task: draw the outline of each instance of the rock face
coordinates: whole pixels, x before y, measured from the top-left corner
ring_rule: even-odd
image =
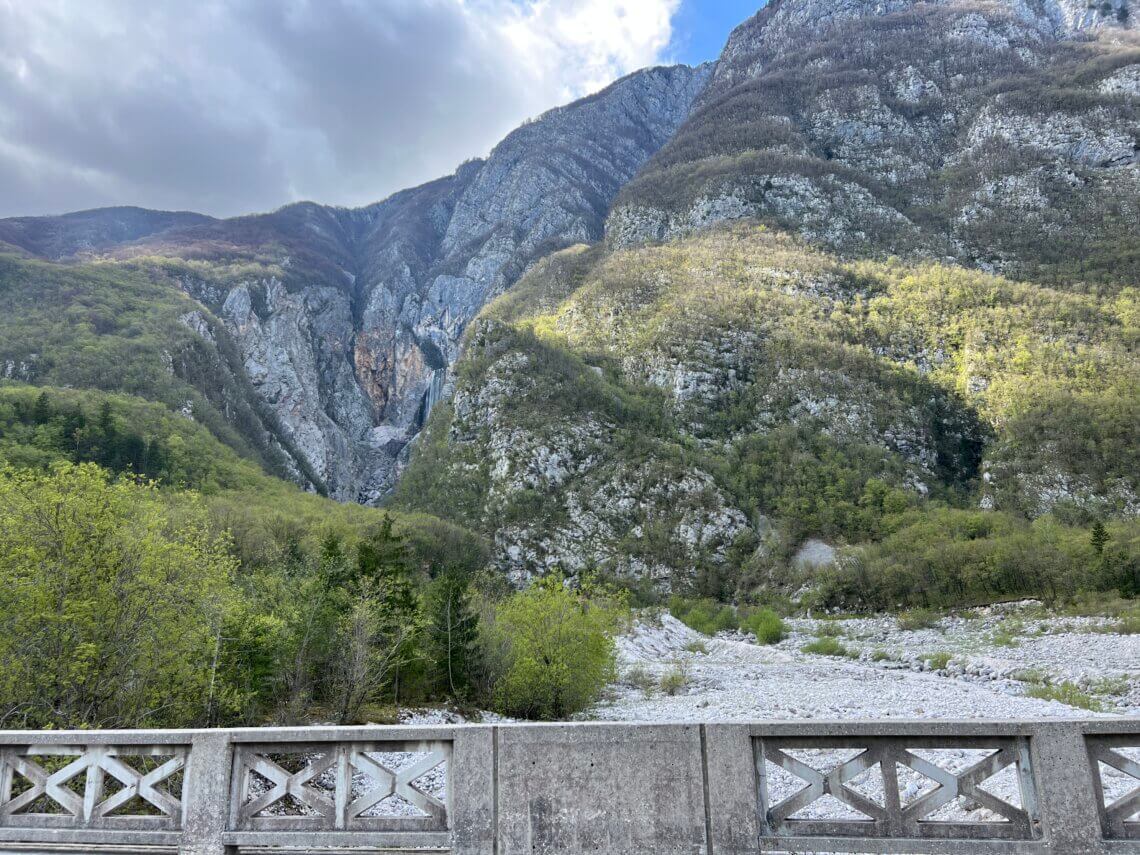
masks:
[[[1087,4],[1081,0],[937,0],[776,0],[734,32],[689,120],[639,177],[622,191],[607,231],[614,245],[665,239],[728,219],[756,217],[797,231],[810,240],[839,251],[929,255],[1020,275],[1055,277],[1079,254],[1086,267],[1119,276],[1116,247],[1140,226],[1140,108],[1136,96],[1137,57],[1128,2]]]
[[[0,221],[0,241],[53,260],[96,257],[124,260],[152,256],[245,263],[253,273],[192,270],[178,278],[179,286],[225,322],[259,400],[268,407],[282,443],[307,481],[339,499],[372,503],[389,492],[398,474],[402,451],[447,389],[463,331],[487,300],[509,287],[531,263],[547,253],[578,242],[600,240],[612,198],[681,124],[712,68],[651,68],[620,80],[598,94],[547,113],[510,134],[483,160],[468,161],[455,174],[356,211],[303,203],[270,214],[219,221],[200,216],[118,209],[48,218]]]

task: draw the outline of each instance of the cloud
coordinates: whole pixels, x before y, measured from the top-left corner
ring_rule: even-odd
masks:
[[[522,120],[602,87],[617,77],[660,60],[671,39],[671,23],[681,0],[197,0],[192,4],[149,0],[0,0],[0,216],[52,212],[112,204],[198,210],[220,215],[267,209],[301,198],[346,205],[366,204],[408,186],[448,173],[463,159],[482,154]]]

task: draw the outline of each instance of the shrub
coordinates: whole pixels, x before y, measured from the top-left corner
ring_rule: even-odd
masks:
[[[489,626],[484,627],[483,647],[492,672],[492,702],[500,713],[525,718],[554,720],[567,718],[593,704],[616,673],[615,633],[628,613],[619,603],[589,591],[573,591],[565,587],[561,578],[553,575],[499,603]]]
[[[787,628],[783,620],[772,610],[768,608],[762,608],[745,616],[741,621],[741,629],[752,633],[760,644],[775,644],[786,638]]]
[[[940,671],[946,669],[953,656],[948,652],[941,651],[926,655],[923,659],[931,670]]]
[[[682,664],[679,663],[663,675],[660,682],[660,688],[663,693],[669,696],[674,696],[678,694],[688,685],[689,679],[687,671]]]
[[[728,605],[722,605],[711,599],[689,600],[675,596],[670,602],[670,613],[691,628],[706,635],[714,635],[719,632],[738,628],[738,621],[735,609]]]
[[[1034,685],[1026,690],[1026,696],[1046,700],[1054,700],[1075,707],[1096,712],[1103,711],[1103,705],[1099,700],[1084,692],[1075,684],[1069,681],[1065,681],[1052,685]]]
[[[687,652],[695,654],[707,654],[707,647],[704,642],[698,639],[685,644],[683,649]]]
[[[651,696],[658,686],[658,681],[649,671],[642,666],[638,665],[630,669],[626,674],[624,679],[626,683],[636,689],[641,690],[646,697]]]
[[[841,644],[834,636],[822,636],[801,648],[804,653],[827,656],[846,657],[851,655],[848,649]]]
[[[922,609],[901,612],[896,619],[899,629],[912,631],[916,630],[932,628],[938,625],[940,616],[932,610]]]

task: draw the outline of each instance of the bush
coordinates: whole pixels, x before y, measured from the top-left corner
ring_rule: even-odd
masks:
[[[945,670],[952,658],[951,654],[945,651],[941,651],[925,655],[924,660],[930,669],[936,671]]]
[[[1103,705],[1099,700],[1084,692],[1075,684],[1069,681],[1064,681],[1054,685],[1034,685],[1026,690],[1026,696],[1046,700],[1054,700],[1071,706],[1096,712],[1103,711]]]
[[[911,631],[936,627],[939,623],[940,617],[935,611],[924,609],[917,609],[900,613],[896,618],[899,629]]]
[[[565,587],[561,578],[553,575],[504,600],[495,608],[492,622],[483,628],[483,649],[491,670],[493,706],[501,713],[522,718],[560,720],[580,712],[598,700],[602,691],[616,675],[616,653],[613,636],[628,614],[622,603],[588,590],[573,591]]]
[[[646,697],[650,697],[658,687],[658,681],[649,671],[642,666],[635,666],[628,671],[623,680],[632,687],[641,691]]]
[[[801,652],[817,655],[840,657],[847,657],[851,655],[850,651],[845,647],[833,636],[822,636],[801,648]]]
[[[738,629],[738,620],[736,612],[732,606],[719,604],[711,599],[689,600],[675,596],[670,601],[670,613],[695,631],[711,636],[719,632]]]
[[[660,688],[663,693],[669,696],[674,696],[678,694],[687,686],[689,681],[688,674],[683,665],[679,663],[663,675],[660,682]]]
[[[787,627],[783,620],[772,610],[768,608],[762,608],[742,617],[740,629],[752,633],[756,638],[758,643],[768,645],[778,643],[786,637]]]

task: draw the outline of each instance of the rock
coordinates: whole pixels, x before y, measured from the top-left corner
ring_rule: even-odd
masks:
[[[834,547],[819,539],[809,539],[803,543],[796,553],[792,560],[792,565],[808,569],[814,569],[834,564],[836,559],[836,551]]]

